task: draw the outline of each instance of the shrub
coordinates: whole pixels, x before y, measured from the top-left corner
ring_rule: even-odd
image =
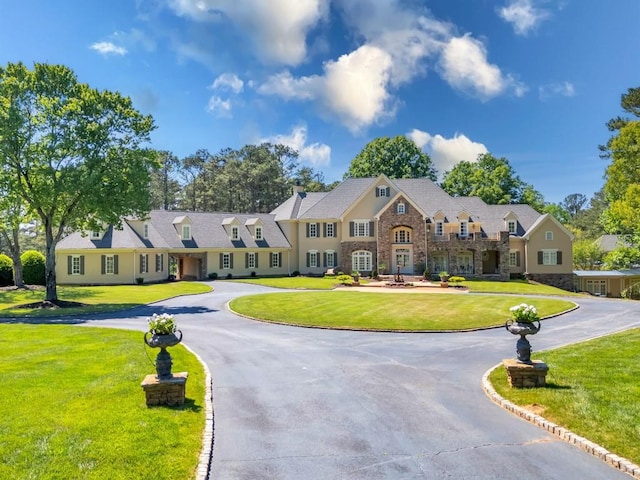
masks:
[[[299,277],[300,276],[300,272],[296,270],[297,271],[292,272],[291,276],[295,277]]]
[[[23,270],[23,280],[26,285],[45,285],[45,264],[46,260],[43,254],[34,250],[28,250],[21,255],[21,259]]]
[[[143,284],[144,280],[144,278],[142,277],[137,277],[136,279],[136,283],[139,285]]]
[[[353,278],[351,275],[347,275],[343,274],[336,277],[337,281],[344,285],[351,285],[353,282]]]
[[[457,285],[458,284],[465,281],[467,280],[464,277],[460,276],[452,276],[449,278],[449,282]]]
[[[255,278],[257,275],[255,271],[252,271],[250,275],[252,278]]]
[[[4,254],[0,254],[0,287],[13,285],[13,263],[12,259],[8,256]]]
[[[229,272],[226,276],[226,279],[232,279],[233,275],[230,273]]]
[[[218,274],[216,272],[212,272],[208,274],[208,278],[211,280],[216,280],[218,278]]]

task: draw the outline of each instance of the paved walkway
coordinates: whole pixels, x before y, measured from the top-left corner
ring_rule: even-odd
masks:
[[[204,359],[212,372],[215,419],[212,478],[216,480],[260,479],[515,479],[626,479],[630,477],[493,404],[481,390],[481,377],[486,370],[514,354],[515,338],[502,329],[465,333],[382,333],[320,330],[262,323],[235,316],[224,309],[227,301],[240,295],[269,291],[266,287],[219,282],[214,293],[174,299],[118,315],[105,315],[83,324],[146,330],[146,319],[153,311],[175,313],[186,343]],[[640,326],[640,303],[587,298],[578,300],[582,308],[563,316],[543,322],[541,333],[530,339],[534,350],[552,348],[612,332]]]

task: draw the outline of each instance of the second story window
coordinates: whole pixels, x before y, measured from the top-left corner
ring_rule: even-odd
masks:
[[[545,240],[550,241],[554,240],[553,239],[553,232],[551,231],[546,231],[545,234]]]
[[[370,229],[370,221],[366,220],[357,220],[352,222],[353,228],[353,236],[358,237],[366,237],[371,236]]]
[[[467,237],[468,235],[468,222],[466,221],[461,221],[460,224],[460,230],[459,232],[461,237]]]
[[[405,204],[403,203],[398,203],[397,208],[397,213],[400,214],[404,214],[406,210],[405,209]]]
[[[189,225],[182,225],[182,240],[191,240],[191,226]]]
[[[308,225],[308,237],[317,237],[318,235],[318,227],[317,223],[311,223],[309,224]]]
[[[410,231],[406,229],[399,229],[401,230],[396,230],[394,233],[394,242],[397,243],[409,243],[411,242],[411,238]]]
[[[435,235],[440,237],[444,235],[444,225],[443,221],[436,221],[435,230]]]
[[[145,223],[143,227],[143,237],[144,239],[148,239],[149,237],[149,224],[147,223]]]
[[[256,226],[255,229],[255,239],[258,240],[262,240],[263,238],[263,234],[262,227],[258,226]]]
[[[231,239],[234,240],[238,240],[239,238],[239,230],[237,226],[233,226],[231,230]]]
[[[516,222],[512,220],[508,221],[508,230],[509,234],[515,234],[516,232]]]

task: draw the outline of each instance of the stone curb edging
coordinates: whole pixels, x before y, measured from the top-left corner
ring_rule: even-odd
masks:
[[[575,445],[595,457],[605,462],[615,468],[640,480],[640,466],[639,466],[624,458],[614,454],[603,447],[585,438],[580,436],[561,426],[549,421],[543,417],[525,409],[505,399],[497,393],[491,384],[488,378],[492,371],[503,365],[499,364],[486,371],[482,378],[482,387],[485,393],[492,401],[508,411],[537,426],[546,430],[558,438],[568,443]]]
[[[205,375],[205,426],[202,438],[202,448],[199,457],[195,480],[209,480],[211,464],[213,456],[214,424],[212,381],[211,373],[207,365],[198,354],[193,351],[190,347],[183,343],[183,346],[202,364]]]

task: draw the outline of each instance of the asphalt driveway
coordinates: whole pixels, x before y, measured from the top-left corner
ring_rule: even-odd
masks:
[[[515,354],[515,337],[500,329],[467,333],[426,333],[401,334],[319,330],[262,323],[235,316],[224,309],[227,301],[237,296],[271,290],[265,287],[216,281],[213,293],[173,299],[129,312],[98,317],[82,324],[146,330],[146,319],[153,311],[175,313],[186,343],[204,359],[212,373],[215,420],[212,476],[213,480],[264,479],[318,480],[335,479],[626,479],[630,477],[493,404],[481,389],[481,377],[486,370]],[[579,300],[581,308],[569,314],[543,322],[542,331],[531,340],[534,351],[551,348],[640,325],[640,303],[588,298]]]

